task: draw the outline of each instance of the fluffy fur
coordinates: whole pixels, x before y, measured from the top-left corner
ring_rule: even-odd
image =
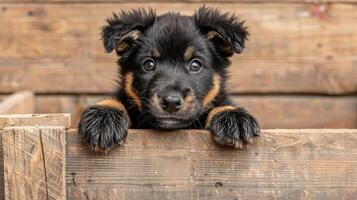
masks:
[[[165,129],[192,128],[201,129],[206,128],[211,130],[213,138],[219,144],[238,147],[250,142],[259,134],[259,126],[255,118],[242,108],[236,107],[231,101],[226,91],[227,69],[230,63],[228,58],[235,53],[241,53],[244,48],[248,33],[243,24],[235,16],[228,13],[222,14],[218,10],[202,7],[192,16],[184,16],[177,13],[169,13],[158,16],[151,9],[147,11],[142,9],[123,11],[119,14],[115,14],[107,20],[107,25],[103,27],[102,36],[104,47],[107,52],[115,51],[119,57],[118,62],[120,68],[118,76],[122,78],[114,96],[115,100],[106,100],[88,108],[82,113],[79,128],[79,133],[85,143],[90,145],[95,150],[108,150],[116,144],[120,144],[125,140],[130,123],[130,128],[150,128]]]

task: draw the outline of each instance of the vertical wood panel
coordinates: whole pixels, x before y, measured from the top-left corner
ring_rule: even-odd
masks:
[[[49,200],[65,200],[65,192],[65,127],[8,127],[3,130],[2,137],[4,161],[5,200],[40,200],[44,199]]]

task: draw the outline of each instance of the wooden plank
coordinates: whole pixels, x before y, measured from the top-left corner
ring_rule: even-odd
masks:
[[[43,199],[64,200],[66,195],[65,172],[65,127],[47,127],[8,127],[4,129],[2,134],[4,159],[5,200],[32,200]]]
[[[233,96],[234,103],[244,107],[258,118],[263,128],[357,128],[357,96],[343,97],[311,96],[260,96],[248,95],[250,96]],[[54,113],[63,112],[71,114],[73,127],[77,126],[80,114],[87,106],[95,104],[98,101],[108,97],[102,95],[94,96],[82,95],[78,96],[72,95],[39,95],[36,99],[36,111],[39,113]]]
[[[251,35],[245,53],[234,57],[231,69],[232,79],[229,83],[231,93],[285,93],[289,92],[300,93],[311,93],[336,94],[357,93],[357,79],[350,74],[356,74],[357,34],[356,36],[357,4],[331,4],[321,5],[317,4],[255,3],[211,3],[207,6],[217,7],[223,11],[236,11],[242,19],[246,19]],[[114,10],[136,8],[138,4],[132,3],[93,3],[89,4],[79,3],[75,4],[2,4],[6,11],[1,11],[1,26],[8,27],[5,31],[0,31],[0,49],[2,53],[0,57],[0,92],[7,93],[20,89],[30,89],[36,92],[69,93],[103,93],[111,91],[115,86],[116,68],[114,63],[116,59],[114,54],[105,54],[100,41],[99,28],[104,25],[104,21]],[[200,6],[201,3],[141,3],[142,7],[154,7],[161,13],[171,10],[179,10],[186,14],[192,14],[193,10]]]
[[[80,96],[72,95],[37,95],[35,109],[37,113],[69,113],[71,116],[71,123],[73,127],[77,127],[79,120],[80,115],[84,110],[87,106],[93,105],[97,102],[105,98],[107,98],[110,96],[100,95],[78,95]]]
[[[356,3],[356,0],[241,0],[238,2],[255,3],[308,3],[317,3],[315,4],[322,3]],[[62,3],[94,3],[92,2],[101,3],[126,3],[129,1],[125,0],[47,0],[47,2]],[[214,2],[225,3],[234,3],[237,1],[233,0],[185,0],[185,2],[204,3],[210,3]],[[44,1],[42,0],[0,0],[0,2],[9,3],[44,3]],[[131,0],[130,2],[140,3],[147,2],[169,2],[166,0],[156,0],[152,1],[148,0]],[[170,2],[180,2],[182,1],[176,0],[170,0]]]
[[[35,109],[34,102],[34,96],[33,92],[29,91],[20,91],[22,92],[17,92],[4,100],[0,102],[0,114],[23,114],[34,113],[34,107]]]
[[[0,114],[0,129],[2,129],[6,127],[15,126],[63,126],[66,128],[70,128],[71,124],[71,118],[70,114],[22,114],[4,115]]]
[[[349,61],[317,61],[307,61],[303,59],[294,59],[282,58],[275,59],[253,58],[244,58],[242,57],[236,65],[231,66],[229,72],[231,76],[226,88],[233,94],[244,93],[306,93],[329,94],[347,94],[357,92],[357,79],[350,74],[357,74],[357,66],[353,65],[348,65]],[[69,67],[54,64],[50,64],[27,67],[18,68],[16,67],[4,67],[0,69],[4,73],[0,74],[0,79],[7,80],[0,83],[2,87],[0,92],[10,92],[22,89],[29,89],[41,93],[77,93],[82,94],[95,93],[108,93],[114,91],[117,85],[117,69],[113,58],[112,63],[94,63],[68,64]]]
[[[3,133],[3,131],[4,130],[0,129],[0,199],[5,199],[5,192],[4,175],[4,161],[3,152],[2,137],[1,137]]]
[[[136,199],[293,199],[315,199],[319,200],[338,199],[355,199],[357,192],[357,130],[263,130],[262,135],[255,144],[240,151],[218,147],[211,140],[210,133],[203,131],[183,130],[172,132],[163,132],[144,130],[129,130],[127,144],[105,155],[90,153],[87,148],[81,145],[75,130],[67,132],[67,171],[66,175],[68,199],[105,199],[109,200]]]
[[[20,114],[8,115],[0,114],[0,136],[2,136],[3,132],[4,127],[28,126],[62,126],[68,128],[71,126],[70,114],[44,114],[38,115],[40,114],[26,114],[18,115]],[[5,194],[4,183],[4,167],[3,152],[2,137],[0,137],[0,195],[0,199],[5,199],[4,194]]]
[[[238,97],[234,99],[237,104],[241,105],[255,115],[260,122],[263,128],[357,128],[357,96],[345,97],[324,97],[302,96],[267,96],[251,97]]]

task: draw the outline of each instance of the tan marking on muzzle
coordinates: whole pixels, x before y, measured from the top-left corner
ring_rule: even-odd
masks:
[[[203,102],[203,106],[205,107],[212,101],[213,101],[219,92],[220,90],[220,83],[221,85],[220,76],[218,74],[214,74],[213,79],[213,83],[212,87],[208,93],[204,98],[202,104]]]
[[[133,81],[134,79],[133,72],[129,72],[124,75],[124,90],[127,95],[131,98],[133,102],[138,108],[141,112],[142,106],[142,104],[140,98],[137,93],[133,87]]]
[[[190,60],[192,56],[194,51],[194,47],[190,46],[188,47],[187,47],[184,53],[184,60]]]
[[[156,93],[151,99],[152,100],[152,104],[159,108],[161,107],[160,104],[160,100],[157,95]]]
[[[228,110],[232,110],[236,108],[232,106],[221,106],[219,107],[213,108],[209,113],[206,120],[206,128],[209,128],[211,123],[211,121],[216,114],[217,116],[217,114]]]
[[[181,110],[184,112],[188,111],[191,107],[193,103],[194,96],[191,94],[189,94],[184,100],[183,106]]]

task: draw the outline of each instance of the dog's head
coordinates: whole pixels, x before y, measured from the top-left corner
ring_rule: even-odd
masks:
[[[222,14],[217,10],[202,7],[192,16],[183,16],[177,13],[170,13],[159,16],[152,10],[145,11],[141,9],[124,12],[107,20],[108,25],[103,28],[102,37],[106,51],[111,52],[115,50],[120,57],[119,63],[123,80],[123,89],[135,105],[151,122],[155,127],[170,129],[187,127],[197,119],[214,104],[215,99],[224,92],[225,69],[229,64],[228,58],[235,53],[240,53],[244,47],[244,43],[248,34],[246,28],[232,15]]]

